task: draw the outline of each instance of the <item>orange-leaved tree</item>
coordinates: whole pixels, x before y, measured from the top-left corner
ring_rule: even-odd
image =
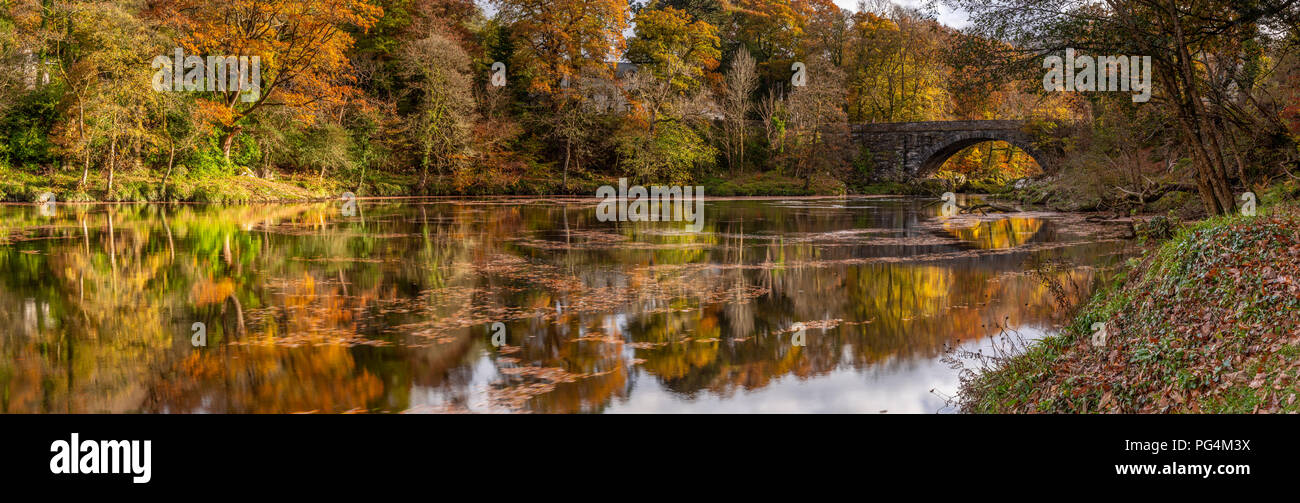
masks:
[[[806,0],[737,0],[734,4],[736,16],[735,37],[743,42],[758,63],[762,75],[767,83],[789,80],[791,64],[799,58],[799,47],[813,10],[811,3]]]
[[[354,41],[345,29],[352,26],[365,30],[374,25],[382,14],[382,9],[364,0],[232,0],[216,3],[200,0],[161,0],[152,11],[167,20],[179,31],[177,40],[187,55],[225,57],[257,56],[260,60],[260,86],[251,100],[237,89],[204,92],[198,108],[201,119],[218,127],[222,131],[221,147],[228,160],[233,139],[240,133],[246,120],[268,106],[287,107],[298,121],[314,124],[324,109],[344,102],[360,92],[351,85],[347,53]]]
[[[622,53],[625,43],[623,33],[628,23],[627,1],[623,0],[494,0],[502,15],[510,24],[510,31],[519,47],[512,66],[531,76],[529,90],[549,95],[563,94],[563,83],[590,72],[600,75],[612,75],[611,60]],[[510,70],[514,74],[522,73]]]

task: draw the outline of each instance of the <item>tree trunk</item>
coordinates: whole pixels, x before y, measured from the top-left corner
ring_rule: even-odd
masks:
[[[242,127],[237,125],[231,127],[222,138],[221,143],[221,147],[226,161],[230,161],[230,154],[234,138],[241,132]]]
[[[90,153],[89,142],[86,138],[85,134],[84,115],[84,107],[79,94],[78,97],[78,121],[79,133],[81,141],[86,143],[86,147],[83,155],[84,161],[83,174],[78,185],[79,189],[83,188],[87,182],[90,165]]]
[[[566,138],[565,158],[562,179],[562,190],[567,191],[567,178],[569,170],[571,154],[571,148],[572,138]]]
[[[1213,127],[1203,109],[1203,103],[1197,91],[1194,69],[1195,63],[1186,46],[1178,11],[1171,4],[1173,30],[1177,49],[1177,74],[1169,80],[1178,80],[1176,89],[1182,88],[1181,96],[1176,96],[1183,133],[1189,141],[1197,171],[1198,190],[1208,213],[1212,215],[1221,215],[1229,213],[1235,208],[1235,200],[1228,185],[1221,151],[1212,131],[1205,131],[1206,127]]]
[[[160,185],[160,194],[163,199],[166,199],[166,186],[174,165],[175,150],[175,144],[173,141],[169,146],[169,156],[167,165],[167,169]]]
[[[107,186],[105,194],[106,198],[111,197],[113,190],[113,184],[115,172],[115,162],[117,139],[119,138],[115,134],[110,142],[110,150],[108,156],[108,171]]]
[[[361,169],[356,185],[356,190],[358,194],[362,193],[361,191],[364,184],[365,176],[369,162],[364,162]]]
[[[745,122],[744,114],[742,113],[739,120],[738,127],[737,150],[737,164],[739,167],[739,171],[743,176],[744,170],[744,163],[745,143],[747,134],[747,126]]]

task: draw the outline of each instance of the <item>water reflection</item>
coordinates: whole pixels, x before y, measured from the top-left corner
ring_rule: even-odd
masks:
[[[702,233],[688,233],[677,222],[598,223],[593,200],[553,200],[361,202],[360,211],[346,217],[338,203],[213,207],[185,205],[63,206],[55,218],[43,217],[34,206],[0,206],[0,410],[7,412],[440,412],[847,411],[934,412],[956,383],[956,374],[938,360],[947,345],[981,345],[1004,327],[1035,336],[1052,331],[1063,314],[1050,289],[1022,269],[1028,258],[1063,260],[1075,265],[1051,274],[1065,286],[1069,304],[1080,301],[1124,252],[1124,242],[1100,237],[1080,219],[1053,214],[944,218],[928,201],[894,198],[709,201]],[[192,323],[206,323],[208,347],[191,347]],[[492,322],[506,323],[506,344],[498,348],[489,343]],[[805,346],[791,345],[794,323],[807,325]]]

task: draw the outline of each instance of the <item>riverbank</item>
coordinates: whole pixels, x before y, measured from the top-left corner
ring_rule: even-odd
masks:
[[[593,195],[601,185],[617,186],[618,178],[569,178],[567,185],[555,177],[524,179],[498,185],[457,186],[453,181],[433,181],[423,190],[419,190],[419,178],[409,175],[371,174],[363,184],[344,177],[320,177],[314,174],[292,174],[261,178],[246,174],[191,177],[175,175],[163,183],[161,175],[153,173],[120,173],[114,179],[112,192],[102,177],[90,177],[84,186],[79,185],[79,173],[36,174],[19,170],[0,168],[0,200],[9,203],[31,203],[47,192],[52,192],[58,200],[84,204],[93,201],[121,201],[128,203],[213,203],[224,204],[275,203],[336,198],[348,190],[362,198],[392,198],[396,196],[486,196]],[[720,196],[828,196],[850,194],[844,184],[830,177],[814,177],[812,183],[775,173],[754,173],[725,178],[712,177],[696,183],[705,187],[705,194]],[[895,185],[881,186],[870,194],[883,194]]]
[[[352,192],[360,197],[593,195],[601,185],[618,186],[618,177],[574,176],[565,181],[553,176],[522,177],[505,183],[489,184],[480,181],[467,185],[450,180],[432,180],[424,190],[420,190],[418,176],[371,172],[361,184],[354,177],[310,174],[275,174],[265,178],[246,175],[192,176],[181,171],[167,178],[165,183],[161,174],[145,170],[116,174],[111,192],[104,177],[93,174],[82,187],[79,173],[68,171],[48,175],[0,167],[0,202],[28,203],[37,201],[42,193],[51,192],[62,202],[189,202],[231,204],[263,202],[295,202],[336,198],[344,192]],[[770,171],[707,178],[693,183],[704,187],[706,195],[724,197],[765,196],[814,196],[865,195],[938,195],[944,191],[938,180],[918,180],[911,183],[889,182],[851,186],[829,176],[816,176],[810,181]]]
[[[288,202],[314,200],[336,197],[345,190],[340,181],[313,177],[268,179],[249,176],[171,177],[164,185],[162,177],[152,174],[123,173],[115,177],[112,192],[108,190],[105,180],[95,178],[89,179],[84,186],[79,184],[79,174],[59,173],[52,175],[40,175],[18,170],[7,170],[0,174],[0,202],[35,202],[45,192],[53,193],[59,202],[193,202],[231,204],[258,202]]]
[[[1190,412],[1217,413],[1300,412],[1300,265],[1300,205],[1292,201],[1261,207],[1259,215],[1218,217],[1183,227],[1170,239],[1147,250],[1128,264],[1127,269],[1083,306],[1061,334],[1038,341],[1020,354],[984,359],[984,368],[965,379],[957,400],[962,411],[976,413],[1076,413],[1099,412],[1136,413]],[[1096,348],[1091,342],[1099,323],[1105,325],[1106,345]]]

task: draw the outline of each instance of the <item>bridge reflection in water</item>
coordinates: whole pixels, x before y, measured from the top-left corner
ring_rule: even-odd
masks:
[[[1124,244],[1076,235],[1051,218],[1014,218],[962,223],[937,219],[938,206],[901,198],[708,201],[703,233],[686,233],[679,223],[598,223],[593,200],[446,201],[362,205],[356,216],[343,216],[334,204],[235,207],[67,206],[51,221],[28,207],[0,207],[0,333],[0,383],[3,412],[381,412],[860,411],[931,412],[944,405],[932,388],[952,393],[957,377],[939,360],[946,346],[984,344],[1003,324],[1032,336],[1051,332],[1062,315],[1047,287],[1021,270],[1029,257],[1067,260],[1077,265],[1054,273],[1074,303],[1083,298]],[[206,323],[208,347],[191,347],[192,323]],[[490,345],[493,322],[506,326],[506,346]],[[794,323],[804,323],[806,346],[791,345]]]

